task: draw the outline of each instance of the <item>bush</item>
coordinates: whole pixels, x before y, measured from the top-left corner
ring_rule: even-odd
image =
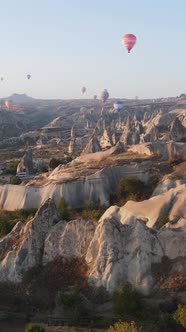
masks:
[[[116,322],[113,326],[110,326],[108,330],[105,332],[141,332],[142,330],[142,329],[137,327],[136,323],[134,321],[130,322],[126,322],[118,321],[120,322]]]
[[[177,323],[181,325],[185,328],[186,328],[186,305],[183,305],[179,304],[177,309],[173,315],[173,317],[176,322]]]
[[[58,292],[55,299],[55,302],[57,309],[62,309],[63,317],[66,318],[66,322],[70,325],[76,325],[80,324],[82,319],[88,318],[90,314],[90,311],[89,304],[86,298],[81,294],[77,288],[72,289],[64,291],[63,290]]]
[[[125,286],[117,290],[113,295],[112,302],[113,300],[113,306],[115,313],[120,314],[118,315],[129,314],[134,314],[139,315],[141,312],[141,304],[139,295],[134,287],[133,287],[128,284],[125,285]]]
[[[17,170],[17,167],[20,161],[21,160],[14,160],[9,163],[7,168],[6,173],[9,174],[15,175]]]
[[[104,206],[100,206],[96,208],[93,208],[89,200],[86,200],[84,206],[84,207],[81,214],[83,219],[89,220],[98,221],[107,208],[107,207]]]
[[[12,228],[15,226],[16,222],[4,220],[1,221],[0,219],[0,237],[6,236],[7,234],[11,232]]]
[[[62,164],[63,166],[63,164],[67,164],[68,162],[72,161],[72,158],[69,156],[66,157],[62,159],[60,159],[52,158],[49,163],[49,167],[50,169],[54,169],[58,166]]]
[[[65,306],[72,309],[73,308],[77,306],[81,303],[81,298],[78,290],[76,289],[71,290],[73,291],[66,291],[62,290],[57,293],[55,301],[57,307],[58,306]]]
[[[156,222],[155,226],[159,229],[165,225],[165,224],[169,222],[169,210],[165,210],[167,211],[162,211],[159,216]]]
[[[10,184],[17,185],[18,185],[22,182],[20,178],[16,176],[12,176],[14,177],[11,177],[10,182]]]
[[[8,234],[12,229],[18,221],[26,222],[32,218],[35,214],[37,210],[37,209],[32,208],[27,210],[22,209],[14,211],[10,211],[0,210],[0,237],[2,237]]]
[[[89,294],[88,294],[90,301],[97,305],[101,305],[109,301],[110,301],[110,295],[106,289],[105,287],[102,286],[98,287],[89,287]]]
[[[161,313],[158,321],[158,326],[160,330],[165,332],[174,331],[175,325],[174,321],[170,313]]]
[[[111,195],[111,204],[116,204],[121,205],[125,204],[128,200],[132,200],[137,201],[147,198],[149,189],[143,182],[136,178],[130,177],[128,178],[121,178],[117,186],[115,191]]]
[[[40,324],[31,323],[29,324],[28,324],[24,332],[45,332],[45,328],[44,326]]]
[[[68,206],[68,205],[63,197],[62,197],[58,200],[57,205],[58,212],[60,213],[61,218],[68,221],[70,218],[71,212]]]

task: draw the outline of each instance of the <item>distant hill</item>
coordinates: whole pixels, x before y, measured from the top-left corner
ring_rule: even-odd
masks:
[[[29,103],[33,102],[32,103],[36,100],[34,98],[30,97],[25,94],[15,94],[17,93],[13,94],[10,96],[6,98],[3,98],[3,100],[12,100],[13,103],[22,104]]]

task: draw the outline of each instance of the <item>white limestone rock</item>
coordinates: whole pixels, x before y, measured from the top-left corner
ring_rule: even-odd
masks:
[[[9,235],[0,241],[0,250],[1,254],[0,263],[0,281],[8,281],[19,282],[22,278],[25,272],[31,268],[42,262],[43,251],[45,238],[49,231],[59,220],[59,216],[56,209],[55,205],[52,200],[47,200],[43,206],[39,209],[34,218],[29,221],[26,225],[18,224],[12,231]],[[3,249],[6,245],[6,250]]]
[[[151,273],[151,264],[154,263],[161,262],[161,258],[163,255],[163,250],[160,243],[157,238],[156,233],[149,230],[143,222],[139,220],[134,221],[129,224],[122,224],[113,214],[110,218],[106,218],[98,225],[93,239],[87,251],[86,260],[91,267],[91,271],[89,275],[89,282],[97,286],[105,286],[110,293],[118,287],[128,281],[141,291],[147,294],[153,285],[153,279]]]
[[[51,261],[58,256],[62,256],[66,258],[70,258],[81,257],[85,255],[91,240],[92,240],[95,230],[96,226],[95,222],[82,220],[74,220],[67,223],[63,221],[60,222],[53,227],[46,238],[44,247],[43,264],[45,264]]]

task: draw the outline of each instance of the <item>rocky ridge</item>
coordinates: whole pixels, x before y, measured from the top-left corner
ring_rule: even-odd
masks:
[[[169,276],[179,273],[184,274],[186,270],[186,235],[185,184],[178,184],[176,188],[169,189],[166,193],[158,194],[149,200],[141,202],[128,202],[122,207],[112,206],[103,214],[98,223],[86,220],[73,220],[69,222],[60,219],[53,201],[49,199],[42,206],[36,214],[34,218],[25,225],[18,223],[10,233],[0,240],[0,280],[17,282],[22,280],[24,273],[37,264],[46,264],[60,256],[65,259],[80,258],[84,257],[89,268],[88,277],[89,282],[97,286],[103,285],[111,292],[124,283],[128,281],[144,294],[149,294],[157,285],[157,281],[153,271],[153,265],[162,264],[164,258],[169,259],[170,267]],[[170,221],[158,230],[156,224],[162,210],[167,208],[167,204],[169,204],[168,216]],[[145,206],[144,215],[141,207]],[[179,215],[175,214],[178,207]]]

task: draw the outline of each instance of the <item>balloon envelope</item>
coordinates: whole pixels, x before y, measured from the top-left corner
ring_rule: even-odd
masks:
[[[30,79],[31,77],[31,75],[29,73],[27,76],[27,79]]]
[[[92,97],[96,100],[97,99],[97,95],[95,95]]]
[[[84,92],[85,94],[86,89],[87,88],[83,86],[81,90],[83,94]]]
[[[135,35],[131,34],[125,34],[122,38],[122,44],[127,50],[129,54],[131,50],[133,48],[135,44],[137,39]]]
[[[3,79],[5,78],[1,77],[1,81],[5,80]]]
[[[116,101],[113,105],[115,110],[120,111],[118,110],[122,110],[123,106],[123,102],[120,100]]]
[[[101,92],[100,97],[101,100],[104,104],[105,102],[108,98],[109,97],[109,93],[108,93],[107,89],[105,89]]]

